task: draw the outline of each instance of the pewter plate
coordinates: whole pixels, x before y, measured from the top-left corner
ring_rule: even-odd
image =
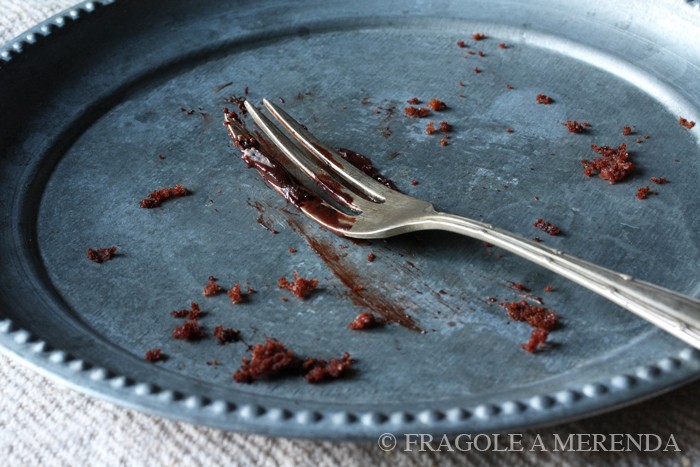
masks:
[[[458,236],[436,232],[357,244],[310,225],[241,163],[221,123],[225,97],[249,92],[249,99],[274,98],[326,142],[365,153],[406,192],[433,201],[438,209],[483,220],[530,237],[546,237],[531,225],[540,216],[560,226],[563,236],[543,238],[547,245],[692,296],[700,296],[699,130],[680,127],[679,116],[700,122],[700,13],[697,2],[446,1],[442,2],[166,2],[125,1],[85,3],[40,25],[3,48],[0,57],[0,226],[0,342],[3,351],[88,394],[156,414],[227,429],[288,436],[359,439],[385,432],[450,433],[505,430],[558,422],[620,407],[688,382],[700,373],[700,354],[620,308],[521,259]],[[267,380],[248,385],[234,383],[231,375],[247,352],[245,344],[217,345],[212,338],[189,344],[169,338],[177,320],[168,313],[193,301],[201,303],[207,332],[220,324],[241,329],[248,344],[276,337],[300,355],[327,358],[349,352],[356,361],[350,378],[313,386],[296,377]],[[530,335],[526,326],[509,321],[503,309],[487,299],[518,300],[523,296],[511,283],[523,283],[559,314],[563,323],[546,350],[531,355],[519,347]],[[591,144],[615,146],[626,141],[637,165],[631,180],[613,185],[583,175],[580,160],[592,157]],[[365,293],[364,305],[403,308],[424,334],[394,324],[366,332],[350,332],[345,325],[364,309],[357,293]],[[257,289],[248,303],[232,306],[225,295],[207,298],[201,292],[210,274],[227,287],[237,281]],[[320,279],[320,290],[304,302],[277,289],[277,279],[295,272]],[[194,194],[149,211],[137,203],[154,189],[184,183]],[[427,119],[408,119],[401,111],[411,97],[445,100],[450,109]],[[424,132],[427,120],[448,121],[453,127],[446,148]],[[86,248],[118,245],[120,256],[102,265],[86,260]],[[634,195],[653,175],[671,180],[643,202]],[[570,134],[561,123],[568,119],[591,123],[587,134]],[[144,351],[159,346],[170,359],[153,365],[144,361]],[[540,92],[555,99],[552,105],[535,104]],[[625,125],[634,126],[635,135],[621,136]],[[479,31],[488,37],[476,43],[470,36]]]

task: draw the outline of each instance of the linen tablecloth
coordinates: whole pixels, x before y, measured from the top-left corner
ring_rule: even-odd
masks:
[[[319,466],[444,465],[674,465],[689,466],[700,462],[700,381],[655,398],[611,413],[552,427],[518,432],[522,437],[523,452],[468,451],[404,452],[398,448],[390,452],[381,451],[375,442],[325,442],[277,438],[228,432],[147,415],[86,396],[47,379],[13,360],[0,355],[0,464],[5,465],[239,465],[315,465]],[[631,452],[553,452],[551,442],[544,443],[547,450],[537,449],[530,451],[539,436],[544,440],[552,439],[554,433],[565,439],[571,434],[654,434],[666,441],[672,436],[680,451]],[[0,43],[5,43],[36,23],[71,6],[75,0],[0,0]]]

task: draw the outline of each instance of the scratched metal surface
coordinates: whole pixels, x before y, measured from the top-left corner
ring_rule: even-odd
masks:
[[[521,259],[448,233],[427,233],[368,243],[352,243],[309,224],[241,163],[221,123],[225,97],[249,90],[249,99],[275,98],[327,143],[363,152],[405,192],[433,201],[437,209],[484,220],[625,273],[700,297],[699,133],[679,126],[679,115],[700,121],[700,49],[700,12],[694,2],[594,2],[583,5],[566,2],[298,2],[293,9],[279,2],[158,2],[94,2],[34,29],[34,43],[23,38],[6,47],[0,61],[1,147],[0,345],[38,369],[90,394],[153,413],[234,430],[307,437],[362,438],[385,432],[451,432],[503,430],[554,422],[612,409],[689,381],[700,372],[700,354],[595,295]],[[348,351],[356,360],[351,378],[313,386],[293,377],[241,386],[230,379],[247,349],[242,343],[218,347],[212,338],[191,345],[168,337],[178,321],[168,315],[195,300],[206,313],[201,322],[210,333],[219,324],[239,328],[249,344],[274,336],[301,355],[333,357]],[[532,356],[520,349],[530,330],[487,299],[516,300],[522,297],[509,281],[525,284],[562,318],[563,326],[551,334],[551,347]],[[615,146],[626,141],[637,167],[630,181],[614,185],[583,175],[579,160],[591,157],[590,143]],[[425,334],[394,325],[367,332],[351,332],[345,327],[362,308],[350,288],[363,284],[369,305],[403,307]],[[307,300],[281,301],[276,279],[296,272],[320,280],[320,290]],[[225,286],[241,281],[257,290],[248,303],[232,306],[225,295],[205,299],[200,291],[211,274]],[[180,182],[194,193],[153,210],[140,209],[137,202],[152,190]],[[450,109],[427,119],[408,119],[401,111],[411,97],[445,100]],[[84,258],[87,247],[118,245],[120,256],[99,266]],[[454,127],[446,147],[423,131],[428,120],[447,121]],[[633,196],[653,175],[671,180],[645,202]],[[531,225],[540,216],[558,225],[565,235],[549,238]],[[142,360],[145,350],[159,346],[171,358],[154,366]],[[589,133],[569,134],[561,123],[567,119],[591,122]],[[553,105],[536,105],[539,92],[553,97]],[[634,126],[635,135],[621,136],[624,125]],[[489,37],[477,43],[470,36],[478,31]]]

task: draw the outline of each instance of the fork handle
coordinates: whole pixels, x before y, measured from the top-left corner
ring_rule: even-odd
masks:
[[[445,213],[435,213],[427,215],[419,228],[445,230],[461,234],[487,242],[536,263],[589,289],[647,320],[696,348],[700,350],[700,300],[634,278],[591,263],[485,223]]]

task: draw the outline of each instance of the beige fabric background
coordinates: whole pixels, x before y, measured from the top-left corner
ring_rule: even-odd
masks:
[[[375,443],[338,443],[269,438],[261,436],[231,433],[150,416],[88,397],[52,382],[4,356],[0,356],[0,465],[237,465],[347,465],[351,466],[416,465],[673,465],[690,466],[700,462],[700,381],[657,398],[612,413],[554,427],[523,432],[523,446],[530,446],[538,433],[544,440],[557,433],[565,437],[571,433],[654,433],[665,439],[672,433],[682,452],[630,453],[568,453],[540,452],[504,453],[450,452],[430,453],[382,452]],[[0,43],[6,42],[34,24],[70,6],[74,0],[0,0]]]

